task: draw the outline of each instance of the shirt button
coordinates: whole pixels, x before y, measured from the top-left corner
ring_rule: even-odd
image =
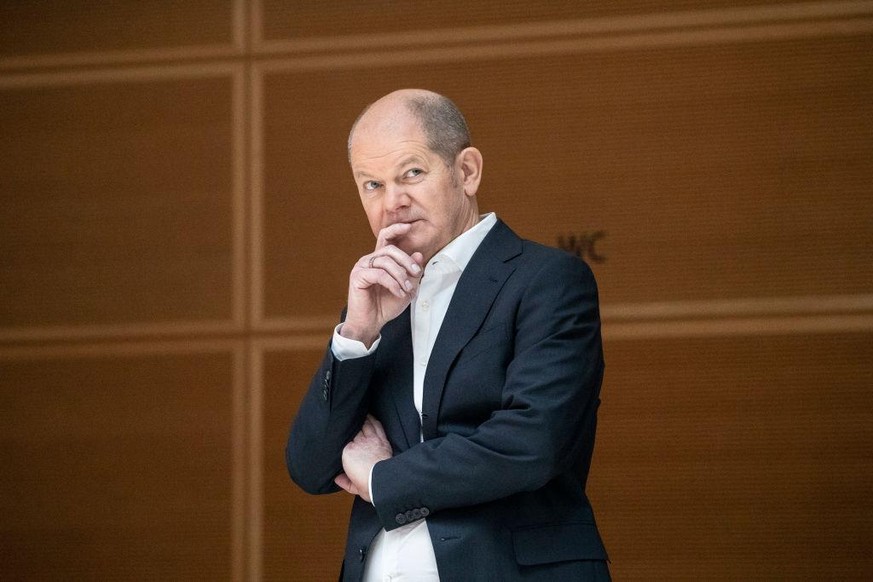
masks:
[[[428,310],[430,306],[430,302],[428,300],[424,300],[421,302],[421,306],[422,310],[426,311]]]
[[[423,359],[419,361],[419,365],[422,366],[426,366],[428,362],[426,362],[428,361]]]

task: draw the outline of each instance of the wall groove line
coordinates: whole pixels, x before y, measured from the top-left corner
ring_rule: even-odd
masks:
[[[842,314],[873,313],[873,294],[852,295],[777,297],[765,297],[716,300],[675,301],[611,304],[605,304],[600,308],[603,320],[608,322],[694,318],[706,319],[732,317],[790,315],[805,316],[823,314]]]
[[[296,71],[382,67],[421,63],[465,62],[488,59],[519,58],[649,49],[663,47],[726,45],[759,42],[772,42],[804,39],[866,35],[873,33],[873,17],[830,21],[759,25],[743,27],[728,27],[636,33],[617,35],[595,35],[588,37],[561,39],[539,39],[527,42],[522,41],[463,46],[431,47],[407,49],[385,49],[379,52],[351,52],[344,54],[276,57],[265,61],[261,66],[267,71]]]
[[[677,12],[589,18],[543,22],[475,26],[371,35],[351,35],[335,37],[306,37],[298,39],[261,40],[261,12],[256,8],[255,52],[266,55],[316,52],[361,51],[361,47],[394,48],[463,45],[490,43],[504,44],[542,39],[554,40],[566,37],[597,37],[604,36],[625,37],[634,33],[652,33],[662,30],[666,38],[676,31],[691,31],[695,29],[748,28],[754,31],[770,24],[776,28],[785,23],[804,22],[808,25],[821,27],[823,33],[828,27],[828,21],[838,21],[873,15],[873,1],[816,2],[720,9],[706,9]],[[804,31],[806,27],[794,29]]]
[[[705,332],[711,335],[736,334],[744,330],[755,335],[771,323],[783,333],[802,333],[831,330],[836,321],[844,322],[851,329],[873,329],[873,294],[850,295],[742,298],[723,300],[668,301],[636,303],[606,303],[601,306],[601,316],[605,329],[615,336],[629,333],[640,334],[682,336],[683,329],[693,337]],[[252,326],[247,332],[230,322],[180,322],[161,324],[97,325],[91,326],[0,330],[0,344],[27,343],[41,341],[73,342],[77,341],[96,342],[103,340],[122,339],[152,341],[163,336],[169,338],[178,337],[227,339],[249,337],[256,341],[264,341],[277,335],[286,335],[303,341],[303,348],[323,347],[337,320],[337,315],[259,318],[254,312]]]
[[[13,72],[19,70],[142,64],[194,60],[224,60],[239,57],[246,51],[247,33],[246,10],[247,0],[231,0],[230,14],[231,18],[231,37],[229,42],[203,45],[177,46],[158,48],[118,50],[91,51],[38,55],[25,55],[0,58],[0,72],[6,69]]]
[[[362,66],[368,62],[378,62],[397,50],[406,53],[398,63],[437,60],[465,60],[499,55],[518,56],[528,50],[531,55],[673,46],[719,44],[784,39],[864,34],[872,32],[873,1],[810,2],[737,8],[709,9],[544,22],[476,26],[371,35],[353,35],[264,40],[262,36],[263,18],[260,2],[254,2],[249,9],[251,34],[246,34],[247,5],[243,0],[235,0],[232,9],[232,38],[230,43],[214,45],[8,57],[0,58],[0,71],[15,73],[29,70],[123,65],[154,65],[163,62],[194,61],[231,61],[250,58],[288,58],[300,68],[346,66]],[[377,50],[361,50],[374,46]]]

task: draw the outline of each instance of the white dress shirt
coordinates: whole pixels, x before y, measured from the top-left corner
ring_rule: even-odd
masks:
[[[456,238],[434,256],[425,267],[418,291],[411,304],[411,326],[414,362],[413,381],[413,400],[420,417],[422,409],[423,387],[428,360],[459,279],[474,253],[498,219],[493,212],[481,217],[476,225]],[[364,582],[385,582],[389,581],[440,582],[432,544],[426,522],[423,518],[390,531],[380,530],[370,547],[365,565]],[[380,339],[376,340],[369,350],[360,342],[342,337],[338,325],[334,332],[332,350],[335,357],[340,360],[369,355],[377,349]],[[371,499],[378,499],[378,491],[373,491],[371,480],[370,485]]]

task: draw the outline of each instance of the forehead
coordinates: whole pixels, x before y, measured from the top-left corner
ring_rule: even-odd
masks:
[[[428,146],[426,137],[417,120],[402,107],[387,109],[381,108],[375,111],[368,111],[359,121],[355,127],[349,141],[350,157],[353,167],[356,162],[376,161],[413,153],[428,159],[432,153]]]

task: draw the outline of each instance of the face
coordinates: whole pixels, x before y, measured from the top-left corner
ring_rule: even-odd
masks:
[[[374,235],[377,239],[381,230],[398,222],[411,223],[411,229],[401,238],[388,241],[409,254],[418,251],[428,260],[452,240],[478,222],[478,212],[474,196],[478,180],[478,172],[475,186],[471,188],[463,152],[455,161],[452,167],[448,167],[442,158],[428,148],[425,136],[414,119],[396,107],[386,112],[368,111],[357,126],[352,137],[350,151],[351,166],[365,212]]]

